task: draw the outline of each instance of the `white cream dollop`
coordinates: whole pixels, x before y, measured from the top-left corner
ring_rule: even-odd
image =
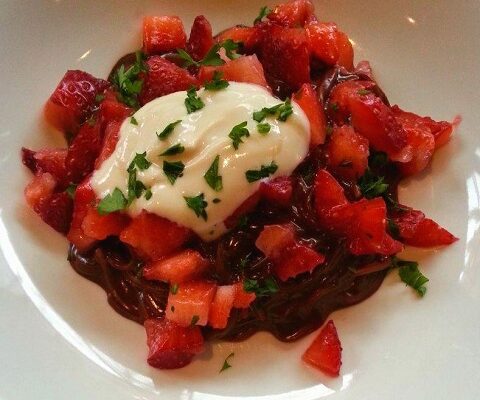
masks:
[[[298,105],[292,101],[293,113],[285,122],[278,121],[274,116],[269,116],[262,122],[268,122],[271,126],[270,132],[264,136],[257,131],[257,122],[252,119],[253,112],[282,103],[264,88],[253,84],[230,82],[228,88],[217,91],[198,90],[197,94],[203,100],[205,107],[188,115],[184,102],[187,96],[185,91],[173,93],[156,99],[143,106],[134,115],[137,125],[128,117],[122,124],[117,145],[113,153],[92,176],[91,185],[98,198],[102,199],[117,188],[127,195],[128,179],[127,168],[136,155],[146,152],[146,159],[152,163],[148,169],[137,172],[137,179],[151,189],[152,195],[149,201],[143,196],[133,201],[126,211],[130,216],[136,216],[143,210],[156,214],[193,230],[205,241],[213,240],[226,231],[224,222],[244,201],[258,190],[261,180],[249,184],[245,175],[246,170],[259,170],[262,165],[270,165],[273,160],[279,167],[269,178],[290,175],[307,154],[309,145],[309,123],[307,117]],[[217,192],[208,185],[203,177],[218,154],[220,158],[218,174],[222,176],[223,189]],[[187,205],[184,197],[193,197],[202,193],[208,204],[206,208],[207,220],[197,216]],[[171,162],[182,161],[185,166],[182,176],[171,185],[163,170],[163,160]],[[229,134],[234,126],[246,121],[250,137],[243,137],[238,149],[234,149]],[[169,123],[181,120],[166,140],[160,140],[157,136]],[[179,143],[185,147],[184,153],[169,156],[159,156],[165,150]],[[214,203],[212,199],[221,199]]]

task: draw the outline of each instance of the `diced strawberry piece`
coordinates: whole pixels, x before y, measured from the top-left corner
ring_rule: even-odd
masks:
[[[97,123],[93,126],[88,123],[84,123],[70,145],[68,151],[65,161],[65,164],[70,181],[74,183],[77,183],[92,172],[95,164],[95,161],[101,152],[103,139],[100,124]]]
[[[196,17],[193,23],[188,41],[186,47],[187,51],[194,60],[198,61],[204,58],[213,45],[212,27],[207,19],[202,15]]]
[[[174,369],[183,367],[189,364],[195,355],[203,351],[204,339],[198,326],[182,327],[170,321],[163,319],[147,319],[144,324],[146,330],[147,340],[149,351],[147,360],[150,365],[156,368],[165,369]]]
[[[178,324],[178,325],[187,327],[193,324],[204,326],[208,323],[209,310],[217,288],[214,283],[203,281],[196,282],[188,282],[179,285],[176,294],[169,292],[168,301],[166,309],[166,318]]]
[[[107,124],[104,135],[103,146],[101,150],[99,155],[95,161],[95,169],[98,169],[104,161],[110,157],[114,152],[119,139],[120,129],[122,122],[118,121],[112,121]]]
[[[339,58],[339,51],[337,45],[337,25],[333,23],[327,23],[312,21],[305,26],[310,51],[313,56],[327,65],[332,66],[336,64]]]
[[[169,255],[179,250],[190,235],[190,231],[166,219],[142,210],[142,213],[135,217],[124,230],[120,233],[120,240],[132,246],[142,256],[152,260],[157,260]]]
[[[355,181],[364,174],[368,166],[369,147],[368,140],[355,132],[353,128],[347,125],[345,125],[339,128],[335,128],[327,145],[327,164],[330,171],[346,180]]]
[[[260,199],[260,192],[258,191],[248,198],[224,221],[225,226],[229,229],[234,228],[239,222],[242,217],[250,212],[255,208],[258,203]]]
[[[66,73],[53,93],[50,97],[45,106],[45,116],[48,122],[58,129],[66,133],[76,132],[80,124],[84,122],[91,114],[96,105],[95,100],[97,94],[101,93],[110,85],[107,81],[96,78],[85,72],[77,70],[71,70]]]
[[[369,90],[374,86],[374,82],[347,81],[337,85],[331,92],[329,103],[329,110],[334,120],[340,125],[348,121],[348,117],[351,116],[351,123],[355,130],[357,132],[368,139],[370,145],[377,150],[386,152],[392,160],[402,162],[407,162],[411,160],[412,156],[412,148],[408,145],[407,135],[405,131],[395,118],[391,109],[378,97]]]
[[[434,136],[435,140],[435,148],[437,149],[445,144],[449,141],[454,128],[459,125],[461,121],[461,117],[457,116],[452,123],[445,121],[441,121],[437,122],[432,120],[426,123],[430,125],[431,132]],[[430,117],[423,117],[428,120]]]
[[[160,56],[152,56],[147,60],[148,69],[139,98],[140,104],[143,105],[154,99],[174,92],[186,90],[193,86],[196,86],[198,83],[195,77],[191,75],[188,71],[180,67]]]
[[[326,126],[327,124],[325,114],[322,106],[319,101],[315,91],[311,84],[305,83],[293,97],[293,98],[302,109],[309,119],[310,125],[310,147],[312,148],[325,142],[326,132]]]
[[[243,309],[248,308],[252,302],[256,299],[256,294],[252,292],[247,292],[244,290],[244,286],[243,282],[238,282],[233,285],[235,289],[235,295],[233,305],[234,308],[238,308]]]
[[[337,47],[339,55],[337,62],[338,65],[345,67],[348,71],[352,71],[354,67],[353,63],[354,55],[354,51],[351,43],[348,37],[344,32],[338,31],[337,34]]]
[[[119,102],[116,98],[116,94],[107,92],[108,94],[104,100],[99,104],[98,118],[101,122],[102,129],[105,129],[107,125],[111,122],[122,122],[128,117],[133,114],[134,110],[124,104]]]
[[[146,54],[160,54],[176,50],[178,48],[185,48],[186,40],[186,36],[182,22],[180,18],[176,16],[148,16],[143,18],[143,49]]]
[[[73,207],[73,202],[70,196],[64,192],[55,193],[40,203],[38,207],[38,212],[44,222],[60,233],[67,234],[71,223]]]
[[[129,216],[116,212],[104,215],[100,215],[94,206],[90,205],[81,226],[84,233],[88,236],[95,239],[100,240],[106,239],[109,236],[118,236],[129,223]]]
[[[266,17],[271,21],[286,27],[303,27],[305,23],[314,13],[314,6],[310,0],[296,0],[284,3],[283,3],[276,6]]]
[[[224,286],[219,286],[216,291],[215,296],[212,303],[210,307],[209,314],[208,323],[212,328],[217,329],[222,329],[227,326],[228,320],[234,301],[236,293],[236,287],[233,285],[226,285]]]
[[[95,239],[85,234],[82,228],[83,221],[92,205],[96,202],[95,194],[87,180],[86,180],[76,188],[73,205],[73,214],[70,229],[67,235],[67,239],[77,247],[82,252],[88,250],[96,241]]]
[[[305,32],[303,29],[289,28],[284,28],[280,26],[271,24],[265,24],[262,28],[262,38],[259,51],[259,57],[267,75],[273,79],[283,82],[291,90],[295,91],[299,89],[303,83],[310,83],[310,56]]]
[[[347,237],[349,238],[349,248],[352,253],[356,255],[373,254],[392,255],[401,251],[403,247],[400,242],[394,240],[391,236],[386,233],[386,206],[383,198],[375,198],[370,200],[363,199],[350,205],[354,213],[354,217],[346,228]]]
[[[242,50],[248,54],[254,51],[258,44],[260,40],[260,33],[257,27],[236,26],[226,29],[215,36],[215,40],[217,43],[221,43],[229,39],[233,41],[242,43]]]
[[[425,217],[425,215],[420,211],[409,208],[411,209],[399,212],[393,219],[399,230],[399,234],[402,241],[406,244],[418,247],[432,247],[452,244],[459,239],[432,220]]]
[[[315,205],[318,216],[322,219],[326,212],[334,207],[346,204],[348,203],[343,189],[333,176],[325,170],[323,168],[317,172],[314,183]]]
[[[33,151],[22,147],[22,161],[33,173],[42,172],[50,173],[55,178],[58,183],[64,184],[68,183],[65,165],[65,161],[67,153],[67,149],[44,149],[37,151]]]
[[[263,199],[271,203],[283,206],[288,206],[291,201],[293,192],[292,181],[291,177],[287,176],[278,177],[271,180],[262,182],[260,186],[260,193]]]
[[[363,61],[358,62],[356,66],[355,65],[354,73],[360,76],[364,76],[369,78],[370,80],[374,81],[374,77],[372,69],[370,62],[366,60],[361,60]]]
[[[336,328],[332,320],[330,320],[321,330],[318,335],[302,356],[303,361],[317,368],[324,373],[334,376],[338,376],[342,362],[341,357],[342,349]]]
[[[430,128],[427,123],[426,119],[422,118],[415,114],[402,111],[398,106],[393,106],[392,111],[397,121],[403,128],[407,135],[407,140],[413,151],[413,156],[412,160],[406,163],[400,164],[400,170],[405,175],[412,175],[421,171],[428,165],[433,155],[435,147],[435,140]]]
[[[294,227],[288,223],[283,225],[266,225],[258,237],[255,243],[256,247],[269,258],[274,259],[278,259],[286,248],[296,244]]]
[[[49,173],[40,173],[42,172],[36,174],[30,182],[25,188],[24,193],[25,198],[28,205],[37,212],[41,203],[46,200],[52,195],[57,183],[54,177]]]
[[[147,265],[143,271],[143,278],[150,280],[158,280],[178,284],[194,280],[200,277],[207,268],[210,263],[196,251],[189,249],[180,252],[165,259],[157,261]]]
[[[281,281],[285,281],[302,273],[309,272],[311,273],[317,266],[325,261],[325,257],[323,254],[319,253],[307,246],[300,244],[296,244],[283,250],[280,257],[275,264],[275,273]]]

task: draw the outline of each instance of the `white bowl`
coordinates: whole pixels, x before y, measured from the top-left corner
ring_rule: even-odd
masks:
[[[336,21],[355,43],[356,61],[369,58],[379,81],[391,100],[408,110],[450,121],[459,113],[464,120],[449,144],[439,150],[427,172],[401,184],[401,201],[421,209],[461,239],[449,248],[431,251],[408,251],[407,256],[419,260],[425,274],[430,278],[427,295],[421,300],[392,273],[374,296],[360,305],[333,313],[344,349],[341,376],[334,380],[302,364],[300,357],[313,336],[292,344],[284,344],[263,333],[239,344],[221,343],[213,345],[208,353],[180,371],[159,371],[147,366],[144,328],[119,316],[107,304],[103,290],[77,275],[66,262],[67,241],[40,221],[25,205],[21,193],[30,175],[20,163],[20,146],[39,148],[61,142],[59,137],[48,130],[41,118],[42,105],[67,69],[82,69],[104,78],[118,57],[141,46],[141,17],[147,14],[175,14],[182,17],[188,30],[195,15],[205,13],[217,31],[239,22],[251,23],[263,2],[242,0],[189,2],[185,1],[41,0],[29,1],[3,0],[0,5],[1,92],[0,215],[0,323],[0,398],[7,400],[42,399],[247,399],[383,399],[478,399],[480,394],[480,245],[480,141],[479,130],[480,8],[477,1],[400,1],[386,0],[317,2],[319,19]],[[231,370],[218,374],[225,357],[234,350]]]

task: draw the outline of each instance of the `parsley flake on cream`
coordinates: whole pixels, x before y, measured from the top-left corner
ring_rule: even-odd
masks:
[[[187,91],[187,97],[184,102],[188,113],[190,114],[203,108],[205,105],[201,98],[198,97],[196,89],[193,87]]]
[[[243,143],[242,137],[249,137],[250,133],[246,127],[247,125],[247,121],[243,121],[232,128],[232,129],[228,136],[232,139],[233,146],[236,151],[239,147],[240,143]]]
[[[223,177],[218,174],[219,166],[219,161],[220,157],[221,156],[217,155],[207,171],[204,175],[204,178],[207,183],[211,188],[217,192],[222,190],[223,188],[222,178]]]
[[[157,133],[157,137],[161,140],[165,140],[173,131],[176,126],[177,125],[181,122],[183,122],[180,120],[178,120],[168,124],[161,133]]]
[[[184,196],[184,198],[188,207],[194,211],[197,217],[202,218],[206,221],[207,221],[208,216],[205,210],[209,203],[204,200],[204,193],[200,193],[199,195],[191,197]]]
[[[173,162],[163,161],[163,170],[169,181],[172,185],[173,185],[178,178],[182,176],[183,176],[183,172],[185,167],[184,163],[181,161],[177,161]]]
[[[278,168],[278,166],[273,160],[270,165],[261,165],[261,166],[260,170],[247,170],[245,174],[247,181],[250,183],[257,181],[261,179],[266,178],[276,172]]]
[[[119,188],[115,188],[111,194],[107,194],[99,203],[97,207],[97,210],[100,215],[105,215],[113,212],[122,210],[126,208],[127,204],[127,200]]]

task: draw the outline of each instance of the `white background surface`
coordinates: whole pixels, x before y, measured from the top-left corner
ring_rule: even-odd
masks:
[[[480,8],[479,1],[341,1],[317,2],[317,14],[321,20],[335,20],[356,43],[356,60],[371,59],[377,78],[391,100],[406,109],[444,120],[461,113],[463,122],[450,144],[437,152],[433,164],[425,173],[402,185],[401,202],[420,208],[459,237],[461,241],[441,251],[409,251],[406,257],[419,259],[422,270],[430,279],[427,296],[421,300],[391,273],[378,293],[364,303],[332,314],[344,346],[342,376],[333,380],[303,365],[299,359],[312,337],[287,346],[262,333],[241,344],[219,343],[185,369],[165,372],[147,367],[144,328],[118,316],[107,304],[103,290],[75,274],[66,261],[67,241],[48,227],[24,205],[22,194],[29,175],[20,162],[19,150],[23,144],[35,149],[60,142],[41,121],[41,107],[67,69],[82,69],[104,78],[117,58],[141,45],[141,16],[148,14],[176,14],[183,17],[187,32],[195,15],[204,13],[217,31],[238,22],[251,23],[263,1],[149,1],[5,1],[0,2],[0,105],[0,365],[0,399],[5,400],[46,399],[239,399],[317,399],[325,396],[335,400],[384,399],[476,399],[480,397],[480,209],[480,138],[479,134]],[[233,368],[218,375],[223,359],[234,350]]]

